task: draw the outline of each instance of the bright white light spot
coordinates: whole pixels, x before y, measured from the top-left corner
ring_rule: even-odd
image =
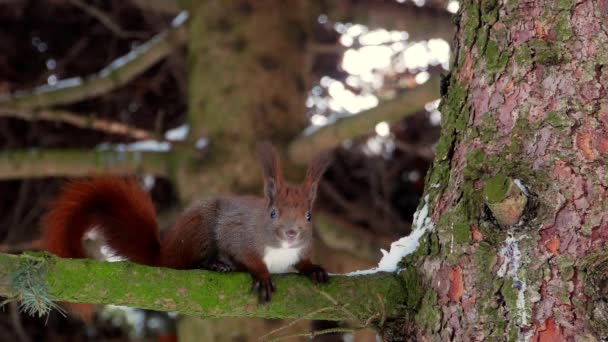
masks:
[[[166,140],[175,141],[184,141],[187,137],[190,127],[186,124],[184,124],[179,126],[172,129],[166,131],[165,134],[165,138]]]
[[[367,140],[366,145],[365,143],[366,150],[362,151],[367,155],[380,155],[382,152],[382,141],[376,137],[372,137]]]
[[[154,187],[156,180],[156,178],[152,175],[144,175],[142,181],[144,190],[149,191]]]
[[[367,46],[357,50],[351,49],[346,51],[343,57],[342,66],[345,71],[351,74],[361,76],[359,77],[367,76],[371,77],[375,69],[381,69],[388,68],[391,64],[391,57],[393,53],[390,47],[384,46]]]
[[[320,82],[319,82],[321,86],[326,88],[330,86],[334,81],[333,79],[327,76],[323,76],[320,80]]]
[[[391,47],[394,52],[399,52],[403,51],[406,47],[406,45],[402,42],[396,42],[392,44],[391,43]]]
[[[426,67],[429,63],[430,57],[428,51],[424,42],[420,42],[411,45],[404,51],[403,56],[403,60],[405,64],[406,68],[411,69],[421,68]]]
[[[430,79],[430,75],[428,72],[424,71],[419,73],[415,76],[415,80],[417,84],[422,84],[426,82]]]
[[[319,15],[317,19],[318,21],[318,23],[323,24],[327,23],[328,19],[327,15],[323,14]]]
[[[208,139],[203,137],[198,139],[197,140],[195,144],[195,148],[200,150],[205,148],[209,143],[209,141]]]
[[[326,116],[321,115],[317,114],[315,114],[311,116],[311,123],[316,126],[323,126],[327,124],[328,120]]]
[[[409,33],[406,31],[391,31],[390,33],[392,42],[393,41],[403,41],[408,39],[409,37]]]
[[[408,180],[413,183],[418,181],[419,180],[421,176],[419,172],[416,170],[414,170],[408,173]]]
[[[348,28],[348,29],[346,32],[346,34],[352,37],[356,37],[360,35],[368,32],[368,28],[366,26],[358,24],[355,24]]]
[[[432,101],[425,104],[425,110],[430,112],[434,110],[438,109],[441,99],[437,99],[437,100]]]
[[[363,45],[377,45],[389,42],[391,41],[391,34],[387,30],[383,29],[377,29],[370,32],[359,37],[359,42]]]
[[[433,64],[448,64],[450,56],[450,46],[446,40],[440,39],[430,39],[428,42],[428,49],[430,50],[430,54],[433,60]]]
[[[46,66],[48,70],[54,70],[56,67],[56,62],[55,60],[51,58],[46,61]]]
[[[54,75],[50,75],[47,79],[47,83],[49,86],[53,86],[57,84],[58,80],[57,76],[53,74]]]
[[[345,24],[341,23],[336,23],[334,26],[334,28],[338,33],[343,34],[346,32],[347,28]]]
[[[340,42],[343,46],[348,47],[352,46],[353,42],[354,44],[354,40],[351,36],[347,35],[341,35],[340,40]]]
[[[312,97],[308,97],[306,101],[306,107],[308,108],[312,108],[314,106],[315,102],[313,98]]]
[[[359,87],[360,85],[360,81],[357,77],[349,76],[348,76],[345,81],[347,85],[351,86],[352,87]]]
[[[375,130],[378,135],[382,137],[387,137],[390,133],[390,127],[388,123],[386,122],[380,122],[375,126]]]
[[[424,0],[413,0],[414,3],[419,7],[425,6],[424,5],[426,1]]]
[[[441,113],[437,110],[435,110],[431,112],[429,118],[430,121],[433,126],[437,126],[440,125],[441,121]]]
[[[458,1],[453,0],[449,2],[447,6],[447,11],[449,11],[451,13],[457,13],[459,9],[459,1]]]

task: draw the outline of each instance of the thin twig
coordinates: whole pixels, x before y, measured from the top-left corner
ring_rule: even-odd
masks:
[[[316,331],[312,331],[307,333],[300,333],[281,336],[268,341],[270,342],[274,342],[282,340],[287,338],[300,337],[306,337],[310,339],[320,335],[335,333],[354,333],[358,331],[363,329],[363,327],[356,328],[333,328]]]
[[[326,307],[314,311],[307,314],[299,318],[294,320],[289,323],[271,331],[259,337],[259,340],[263,340],[267,337],[285,329],[290,327],[303,320],[308,319],[313,316],[317,314],[328,310],[333,308],[329,307]]]
[[[88,14],[96,19],[108,29],[121,38],[134,38],[141,39],[146,37],[146,34],[142,32],[137,32],[127,31],[122,28],[110,18],[107,14],[95,7],[87,4],[83,1],[79,0],[69,0],[74,6],[78,7]]]
[[[63,110],[31,110],[18,108],[0,108],[0,117],[14,117],[29,121],[33,121],[40,120],[67,123],[77,127],[96,130],[111,134],[122,135],[137,140],[155,139],[155,137],[153,133],[120,122],[97,118],[95,114],[82,115]]]
[[[341,304],[335,299],[330,295],[324,291],[317,289],[316,288],[317,292],[318,292],[326,298],[342,311],[348,315],[349,315],[352,320],[356,320],[356,316],[349,310],[345,307],[349,305],[348,304],[344,304],[344,305]]]

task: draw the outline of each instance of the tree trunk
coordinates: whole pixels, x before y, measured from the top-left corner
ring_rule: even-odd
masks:
[[[608,102],[605,85],[608,80],[608,1],[504,1],[462,1],[452,72],[443,87],[447,92],[440,109],[443,115],[442,136],[437,146],[435,163],[428,175],[426,192],[429,196],[434,230],[423,238],[416,254],[405,259],[409,272],[417,272],[428,291],[420,294],[405,328],[422,340],[594,340],[608,337],[606,282],[608,259],[605,243],[608,233],[608,169],[605,164],[608,156]]]

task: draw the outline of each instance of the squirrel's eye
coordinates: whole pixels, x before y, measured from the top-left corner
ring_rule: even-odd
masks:
[[[270,214],[271,219],[275,219],[277,216],[277,212],[275,208],[272,208]]]
[[[307,221],[311,222],[309,221],[311,221],[311,216],[310,212],[306,212],[305,216]]]

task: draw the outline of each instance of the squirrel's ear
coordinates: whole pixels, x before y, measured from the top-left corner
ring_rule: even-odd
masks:
[[[308,200],[311,207],[316,197],[317,192],[317,188],[323,174],[326,170],[333,160],[333,154],[329,151],[324,151],[316,156],[309,164],[306,174],[305,184],[308,189]]]
[[[265,192],[265,196],[269,199],[271,203],[274,202],[278,188],[280,187],[283,181],[278,154],[275,148],[269,142],[265,141],[258,144],[257,149],[258,158],[260,162],[264,178]]]

